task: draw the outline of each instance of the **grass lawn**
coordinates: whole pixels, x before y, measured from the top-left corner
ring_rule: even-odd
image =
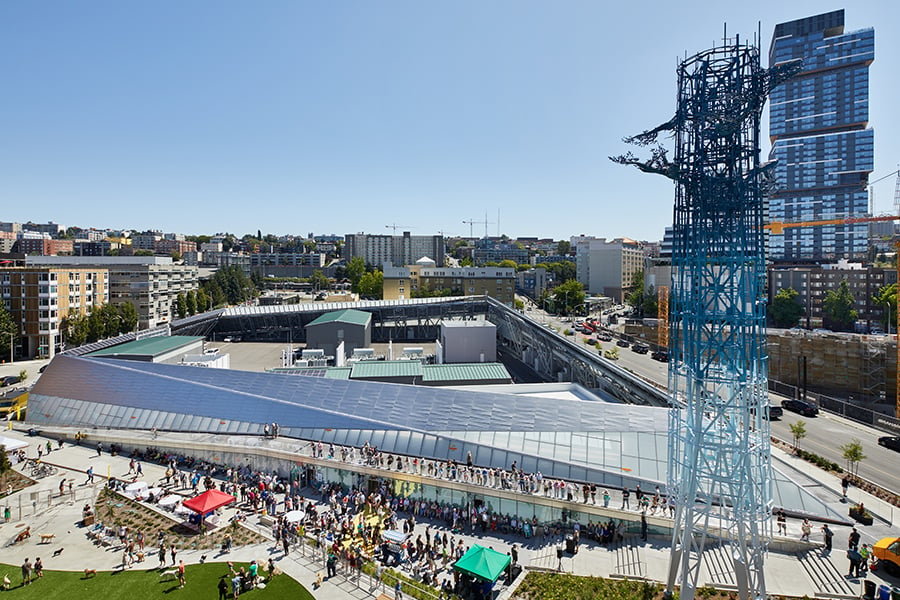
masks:
[[[21,567],[0,563],[0,581],[5,574],[12,582],[11,590],[4,593],[4,597],[27,599],[52,600],[70,600],[76,598],[89,598],[93,600],[120,599],[172,598],[172,594],[189,598],[218,598],[217,584],[221,576],[230,575],[227,563],[210,563],[186,566],[186,587],[179,590],[177,579],[168,578],[164,580],[160,575],[161,571],[135,568],[124,571],[98,571],[96,575],[86,578],[82,572],[52,571],[45,569],[43,577],[27,586],[22,586]],[[281,572],[270,581],[264,589],[257,589],[241,594],[241,598],[256,600],[288,598],[295,600],[313,600],[313,595],[299,583]],[[241,566],[248,567],[247,563],[233,563],[236,570]],[[229,581],[229,598],[231,598],[231,589]]]

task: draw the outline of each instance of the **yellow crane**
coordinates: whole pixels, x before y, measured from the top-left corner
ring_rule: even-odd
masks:
[[[786,222],[774,221],[764,225],[764,229],[770,230],[772,234],[782,234],[785,228],[810,227],[833,225],[846,225],[863,223],[893,221],[900,220],[900,212],[898,214],[873,216],[849,217],[806,221]],[[898,350],[896,360],[897,377],[896,382],[895,417],[900,419],[900,335],[898,335]],[[894,198],[895,209],[900,211],[900,168],[897,170],[870,183],[869,187],[880,181],[892,176],[897,175]],[[896,239],[894,245],[897,253],[895,257],[898,280],[898,291],[895,302],[895,309],[900,316],[900,239]],[[886,318],[891,318],[889,313]]]
[[[772,234],[781,235],[786,228],[810,227],[834,225],[846,225],[863,223],[895,221],[900,220],[900,169],[873,181],[870,186],[893,175],[897,175],[894,198],[894,204],[899,214],[888,215],[849,217],[803,221],[774,221],[764,225],[763,228],[770,230]],[[668,319],[668,310],[669,290],[668,286],[659,286],[657,290],[658,310],[658,345],[668,347],[669,336]],[[896,391],[895,416],[900,420],[900,335],[898,335],[896,365]],[[900,237],[894,241],[896,252],[896,263],[898,283],[895,309],[900,316]],[[898,334],[900,334],[900,322],[898,322]],[[890,319],[890,314],[886,317]]]
[[[896,215],[881,215],[879,216],[851,217],[818,220],[802,221],[785,221],[787,222],[774,221],[764,225],[763,228],[770,230],[772,234],[781,235],[784,229],[802,227],[809,227],[833,225],[845,225],[874,222],[891,221],[900,220],[900,216]]]

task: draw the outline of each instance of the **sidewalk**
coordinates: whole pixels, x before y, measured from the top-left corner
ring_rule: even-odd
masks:
[[[41,556],[47,569],[79,571],[88,568],[111,570],[121,563],[121,553],[96,547],[76,524],[81,518],[81,506],[92,499],[105,481],[106,472],[117,478],[127,477],[129,458],[124,456],[97,455],[96,448],[67,444],[45,456],[43,461],[61,467],[60,474],[40,480],[38,485],[0,500],[0,505],[11,505],[13,521],[0,526],[0,539],[5,544],[3,562],[19,564],[27,557]],[[862,581],[843,579],[847,564],[844,555],[849,528],[835,528],[835,551],[829,556],[822,556],[815,543],[797,554],[769,552],[766,559],[766,579],[769,593],[795,595],[823,593],[835,597],[858,594]],[[669,562],[669,536],[654,536],[651,528],[649,540],[643,543],[632,532],[623,543],[606,548],[583,539],[577,554],[565,557],[562,562],[563,570],[580,575],[641,577],[665,582]],[[267,561],[271,555],[280,569],[306,586],[317,599],[372,598],[384,591],[392,597],[393,591],[378,589],[369,592],[370,581],[365,577],[358,583],[338,576],[312,592],[317,573],[324,572],[323,560],[314,548],[293,549],[287,557],[270,543],[238,548],[227,555],[214,551],[182,550],[179,554],[187,564],[195,564],[207,553],[209,561]],[[516,543],[521,564],[527,567],[554,570],[558,567],[555,549],[559,539],[537,535],[528,540],[512,535],[480,535],[460,534],[466,545],[478,543],[505,553]],[[823,473],[808,463],[782,453],[773,459],[785,462],[809,477],[817,495],[845,513],[846,508],[840,501],[840,479]],[[706,559],[701,582],[721,586],[733,585],[727,570],[715,566],[727,562],[723,549],[712,547]],[[871,527],[859,528],[865,544],[889,534],[891,527],[878,521]],[[143,481],[152,484],[164,478],[165,466],[142,461]],[[29,441],[28,456],[35,456],[35,444],[47,442],[43,437],[28,437],[24,432],[4,431],[3,436]],[[434,531],[447,531],[443,524],[421,519],[417,524],[412,536],[424,535],[427,525]],[[61,478],[73,479],[73,494],[59,498],[58,487]],[[11,546],[7,545],[24,526],[31,526],[32,538]],[[252,516],[248,525],[271,540],[268,529]],[[85,468],[93,465],[96,483],[92,486],[85,485]],[[789,520],[789,537],[799,538],[799,522]],[[39,544],[42,532],[56,535],[50,544]],[[609,506],[618,508],[622,498],[617,494]],[[810,572],[825,572],[824,579],[814,579]],[[61,547],[66,549],[59,557],[52,557],[52,552]],[[883,574],[877,573],[869,577],[881,584]],[[875,498],[865,498],[866,506],[876,506]],[[156,560],[151,558],[146,568],[156,566]],[[303,490],[308,496],[319,497],[310,490]],[[157,445],[164,446],[162,435]],[[297,446],[296,440],[285,441]]]

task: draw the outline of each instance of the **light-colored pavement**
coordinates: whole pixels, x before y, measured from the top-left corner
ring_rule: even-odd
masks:
[[[121,566],[122,553],[115,548],[102,549],[90,542],[84,529],[78,526],[82,506],[93,498],[101,483],[91,486],[85,485],[84,470],[92,464],[99,483],[108,471],[113,477],[124,477],[128,470],[128,458],[123,456],[98,455],[93,447],[76,446],[66,443],[62,449],[54,449],[44,460],[64,468],[59,474],[39,480],[38,485],[0,500],[0,505],[11,507],[12,521],[0,526],[0,542],[3,548],[3,561],[16,565],[28,558],[41,557],[46,568],[79,571],[86,569],[110,570]],[[796,595],[858,596],[862,585],[861,580],[844,578],[848,564],[845,553],[849,528],[836,527],[834,552],[829,556],[822,555],[820,543],[798,544],[795,552],[769,552],[766,559],[766,579],[769,593]],[[649,541],[641,542],[635,532],[628,533],[626,542],[609,548],[583,541],[577,554],[563,558],[562,569],[582,575],[643,577],[665,582],[669,560],[669,540],[667,536],[654,536],[652,529]],[[238,548],[224,557],[217,551],[182,550],[179,554],[189,565],[197,563],[204,554],[211,561],[267,561],[271,555],[280,569],[312,590],[317,573],[324,571],[320,556],[312,548],[295,549],[286,557],[270,543]],[[555,570],[559,565],[556,555],[557,539],[546,539],[541,535],[526,540],[513,535],[462,535],[465,544],[479,543],[506,553],[514,543],[518,547],[520,562],[527,567]],[[816,494],[826,498],[844,513],[847,507],[840,502],[840,480],[776,450],[777,460],[796,462],[793,466],[809,477]],[[360,581],[337,576],[312,593],[320,600],[375,597],[382,589],[369,591],[370,581],[364,578]],[[713,548],[705,557],[702,582],[726,587],[734,583],[722,548]],[[877,520],[873,527],[859,527],[864,544],[890,533],[891,527],[885,521]],[[46,443],[46,438],[29,436],[19,431],[4,431],[2,435],[30,442],[29,456],[35,456],[37,443]],[[145,482],[154,483],[164,477],[164,466],[142,462]],[[851,489],[852,500],[862,500],[880,516],[889,510],[861,491]],[[445,530],[443,523],[430,523],[420,520],[413,535],[424,534],[425,527],[430,524],[433,530]],[[59,497],[58,486],[62,477],[73,481],[72,493]],[[16,544],[10,544],[25,526],[31,526],[32,537]],[[879,572],[868,576],[878,583],[900,584]],[[789,522],[788,538],[799,538],[799,522]],[[134,568],[154,568],[158,561],[152,555],[145,563]],[[40,534],[52,533],[56,536],[49,543],[41,544]],[[65,549],[58,557],[51,556],[59,548]],[[265,527],[257,526],[259,533],[268,534]]]

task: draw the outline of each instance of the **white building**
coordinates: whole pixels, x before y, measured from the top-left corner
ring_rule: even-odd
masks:
[[[618,238],[608,241],[604,238],[597,238],[590,236],[570,237],[570,243],[576,254],[576,276],[578,281],[583,284],[589,293],[593,295],[599,294],[612,297],[621,303],[631,290],[631,283],[633,276],[644,268],[643,251],[639,242],[626,238]]]
[[[358,256],[363,258],[366,264],[380,266],[384,263],[389,263],[395,266],[401,266],[411,264],[424,256],[433,257],[438,265],[442,265],[445,252],[443,237],[439,235],[423,236],[414,236],[404,231],[402,236],[368,234],[362,233],[345,235],[345,240],[342,255],[346,261]]]

